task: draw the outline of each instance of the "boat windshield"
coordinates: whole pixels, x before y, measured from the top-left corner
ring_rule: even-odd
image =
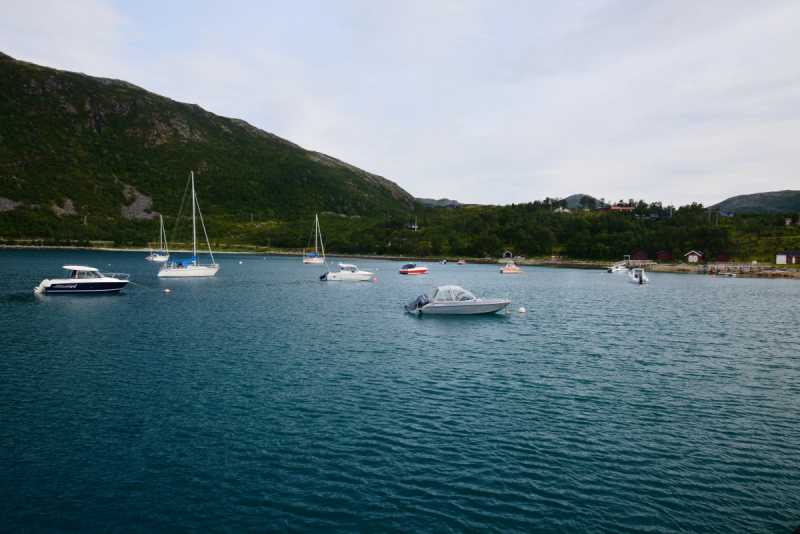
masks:
[[[402,269],[404,270],[416,268],[416,265],[411,263],[403,265]]]
[[[458,286],[445,286],[437,288],[437,289],[433,297],[433,302],[454,301],[476,300],[476,297],[471,293]]]

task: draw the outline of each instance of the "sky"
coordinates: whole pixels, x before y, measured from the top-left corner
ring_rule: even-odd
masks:
[[[417,197],[456,199],[463,203],[510,204],[582,193],[612,201],[633,199],[677,205],[698,202],[709,205],[735,195],[800,188],[800,1],[759,2],[732,0],[453,1],[445,0],[239,1],[4,0],[0,6],[0,50],[14,58],[69,71],[125,80],[174,100],[196,104],[218,115],[239,118],[309,149],[322,152],[393,181]]]

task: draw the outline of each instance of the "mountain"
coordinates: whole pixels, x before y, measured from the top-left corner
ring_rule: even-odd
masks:
[[[324,154],[311,151],[238,119],[218,116],[193,104],[179,103],[123,81],[63,71],[19,61],[0,53],[0,213],[0,228],[15,224],[10,214],[35,211],[37,217],[65,221],[71,215],[106,220],[152,218],[155,211],[171,215],[178,211],[190,170],[194,171],[203,214],[223,219],[255,213],[257,218],[274,217],[292,218],[325,211],[349,215],[405,215],[422,205],[395,183]]]
[[[436,199],[421,198],[417,198],[416,200],[427,206],[431,207],[452,205],[455,206],[461,206],[462,204],[455,200],[451,200],[446,198],[435,200]]]
[[[785,212],[796,212],[800,211],[800,191],[784,190],[785,191],[768,192],[745,195],[734,196],[710,207],[717,208],[725,211],[744,212],[770,212],[774,213]]]
[[[599,204],[596,198],[589,195],[580,194],[577,194],[566,197],[567,205],[568,208],[574,208],[579,207],[580,200],[585,196],[593,199]]]

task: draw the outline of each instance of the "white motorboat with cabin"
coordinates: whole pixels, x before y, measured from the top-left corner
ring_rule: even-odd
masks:
[[[207,277],[214,276],[217,272],[219,268],[218,264],[214,263],[213,255],[207,233],[204,224],[195,192],[193,172],[190,179],[191,185],[193,256],[191,258],[178,260],[170,260],[165,262],[158,273],[158,277]],[[196,220],[196,213],[200,215],[201,224],[207,243],[209,253],[211,260],[211,264],[200,264],[197,260],[197,243]],[[178,214],[180,219],[182,214]]]
[[[459,286],[451,285],[439,286],[431,299],[428,295],[422,295],[409,304],[405,306],[406,311],[413,313],[437,315],[468,315],[492,313],[502,310],[510,304],[510,300],[504,299],[490,299],[480,298]]]
[[[621,261],[614,264],[606,270],[609,273],[622,273],[629,272],[625,261]]]
[[[130,275],[119,273],[100,273],[98,269],[86,266],[64,265],[63,268],[71,272],[67,278],[55,279],[42,281],[38,287],[34,288],[34,292],[38,294],[73,294],[96,293],[113,293],[118,292],[128,284]]]
[[[635,268],[630,271],[629,276],[631,282],[637,284],[645,284],[651,282],[645,273],[644,269],[640,268]]]
[[[414,275],[419,274],[426,274],[429,268],[422,266],[418,266],[412,263],[409,263],[402,266],[399,270],[400,274]]]
[[[320,276],[320,280],[331,281],[368,281],[372,279],[373,273],[360,270],[356,265],[339,263],[340,271],[336,272],[330,271]]]
[[[318,216],[315,214],[314,241],[314,252],[309,254],[303,253],[303,264],[323,264],[325,261],[324,245],[322,243],[322,239]],[[322,252],[322,256],[319,256],[317,247],[318,241]],[[310,239],[309,244],[310,246]]]
[[[160,244],[160,249],[158,252],[154,252],[152,248],[150,248],[150,255],[145,258],[147,261],[154,262],[166,262],[169,258],[168,245],[164,228],[163,220],[163,216],[159,214],[160,220],[160,232],[159,236]]]

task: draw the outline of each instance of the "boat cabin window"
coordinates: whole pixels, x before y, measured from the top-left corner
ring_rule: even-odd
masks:
[[[403,270],[412,269],[416,267],[416,265],[414,264],[404,264],[402,268]]]
[[[91,271],[83,271],[73,270],[72,273],[71,278],[80,279],[87,279],[100,278],[99,273]]]
[[[460,292],[455,293],[455,300],[458,301],[466,301],[477,300],[477,297],[475,295],[468,291],[464,291]]]

